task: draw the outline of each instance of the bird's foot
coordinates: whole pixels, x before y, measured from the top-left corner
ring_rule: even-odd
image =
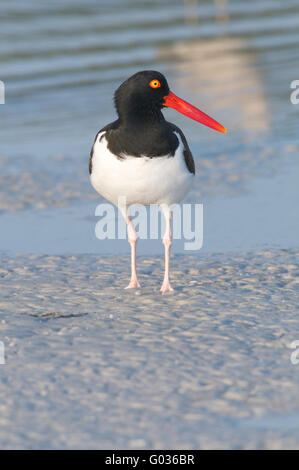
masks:
[[[168,281],[164,281],[161,287],[160,292],[162,295],[168,292],[170,292],[174,291],[174,290],[170,284],[170,282]]]
[[[141,286],[138,281],[137,279],[133,279],[133,281],[132,279],[126,288],[125,286],[125,289],[140,288],[141,288]]]

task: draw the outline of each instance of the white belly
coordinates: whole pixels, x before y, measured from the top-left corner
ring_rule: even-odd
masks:
[[[141,204],[145,205],[154,204],[172,204],[177,203],[182,200],[191,188],[194,180],[194,175],[188,171],[185,162],[183,152],[184,148],[179,135],[176,133],[180,143],[176,151],[174,156],[148,158],[144,157],[139,158],[128,156],[120,160],[108,150],[106,139],[103,132],[98,135],[94,145],[92,163],[91,183],[96,191],[102,196],[116,205],[120,197],[125,197],[127,205],[136,204]]]

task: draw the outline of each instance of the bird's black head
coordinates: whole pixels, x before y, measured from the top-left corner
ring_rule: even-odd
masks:
[[[129,126],[133,125],[134,127],[147,125],[154,125],[164,120],[161,110],[164,107],[170,107],[189,117],[199,122],[220,132],[226,133],[226,129],[216,121],[189,103],[183,100],[170,91],[165,77],[160,72],[148,70],[150,71],[142,71],[135,74],[125,81],[115,92],[115,103],[117,111],[119,115],[120,122]]]
[[[164,98],[169,92],[169,88],[165,77],[160,72],[148,70],[146,71],[142,71],[135,74],[122,83],[115,93],[114,97],[115,105],[121,121],[129,121],[135,123],[160,119],[164,119],[160,109],[163,107]]]

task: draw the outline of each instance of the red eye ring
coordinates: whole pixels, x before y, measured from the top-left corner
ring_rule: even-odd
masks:
[[[154,79],[148,84],[153,88],[157,88],[161,87],[161,84],[159,80],[155,79]]]

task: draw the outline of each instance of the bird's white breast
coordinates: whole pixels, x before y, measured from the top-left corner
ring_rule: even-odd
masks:
[[[191,188],[193,183],[194,175],[188,171],[185,162],[183,153],[184,147],[179,135],[176,133],[179,140],[179,145],[174,155],[164,156],[151,158],[147,157],[140,157],[140,158],[124,155],[123,159],[118,158],[108,149],[104,131],[98,135],[94,144],[92,162],[91,182],[95,190],[106,199],[117,205],[119,197],[125,197],[128,205],[135,204],[172,204],[177,203],[182,200]]]

